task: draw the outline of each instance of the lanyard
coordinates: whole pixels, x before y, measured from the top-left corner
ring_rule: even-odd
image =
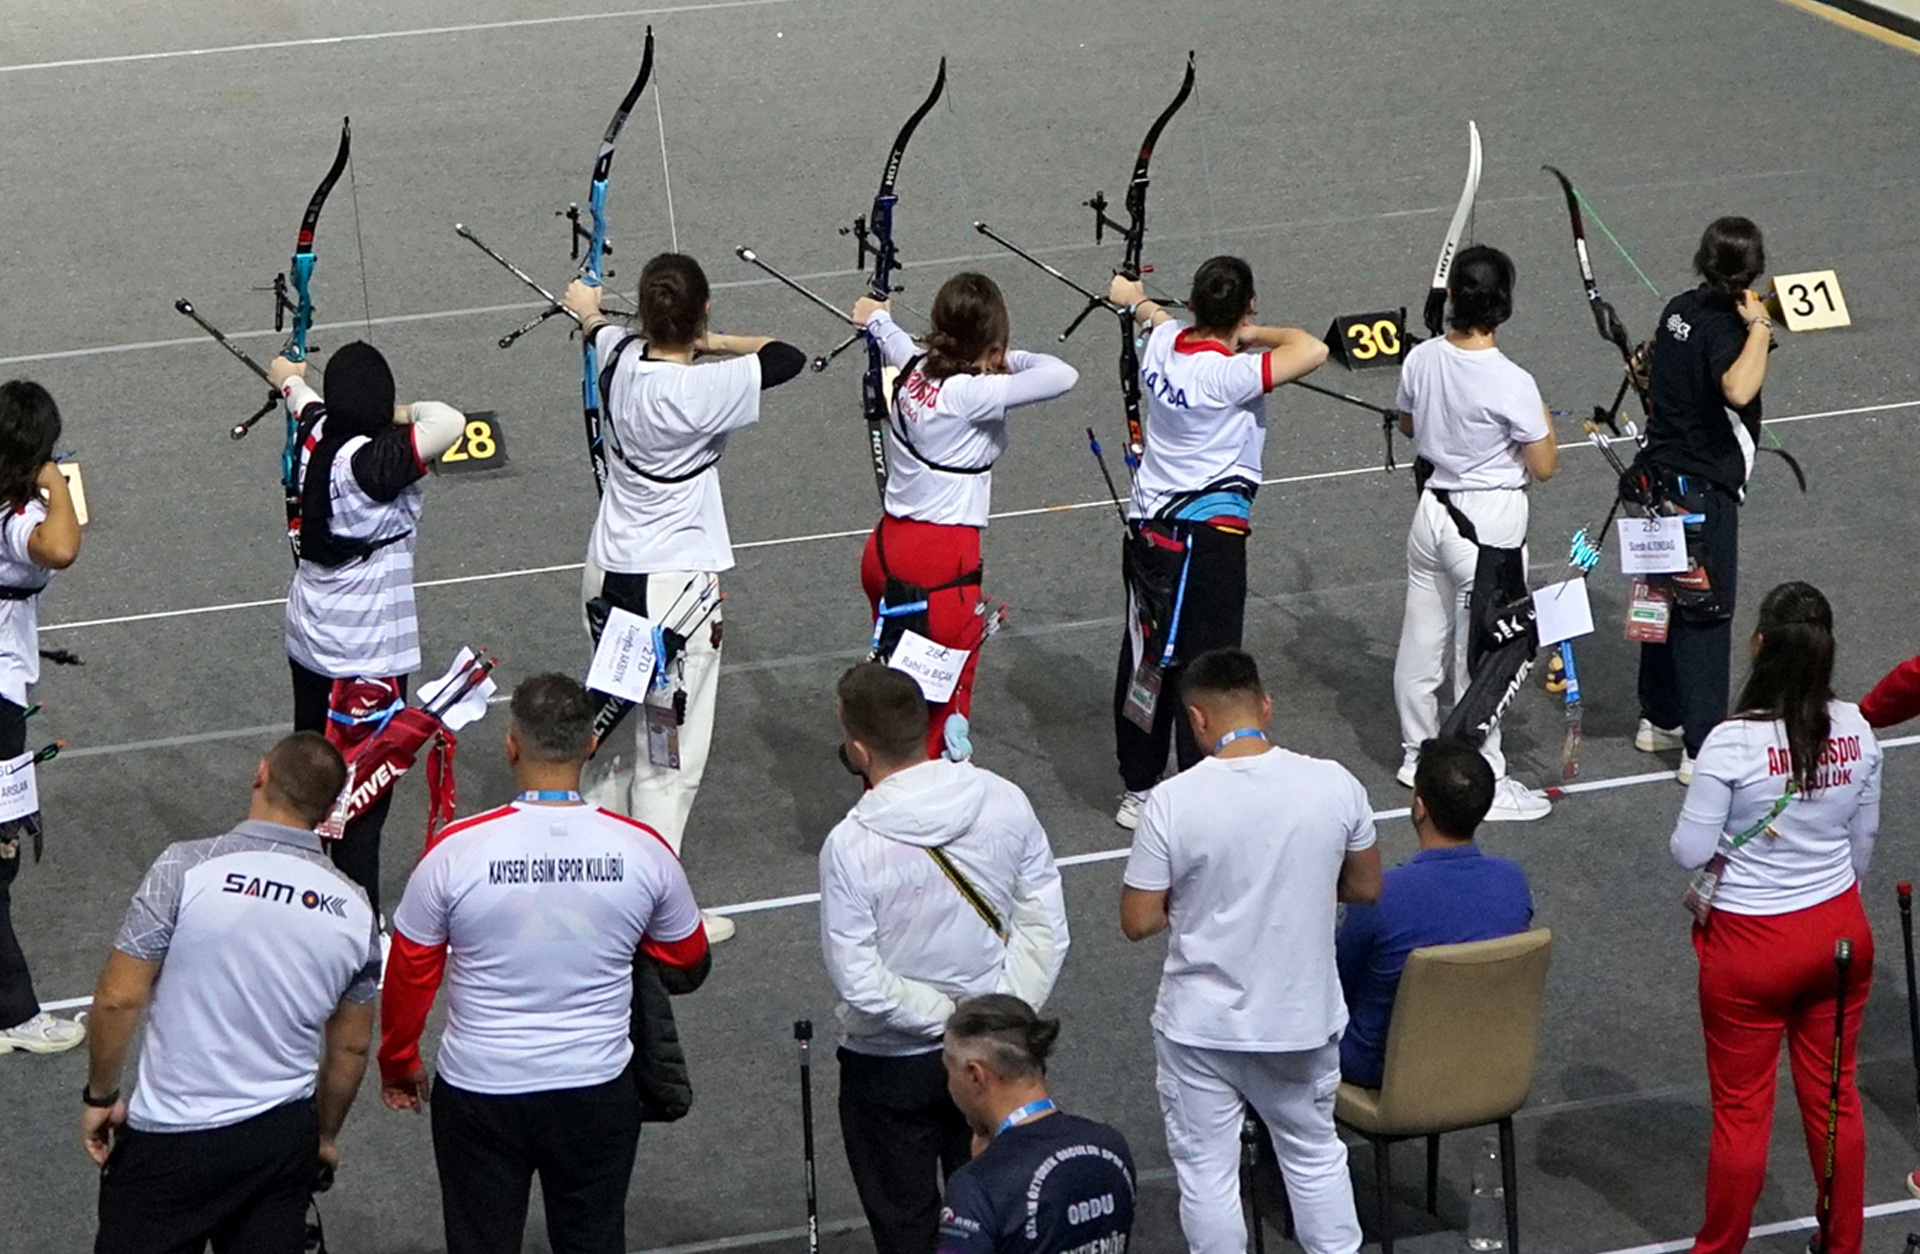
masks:
[[[579,803],[583,801],[582,794],[576,790],[551,790],[544,789],[522,791],[515,799],[520,802]]]
[[[1736,851],[1750,841],[1769,829],[1772,822],[1785,810],[1796,795],[1796,786],[1790,781],[1781,797],[1775,801],[1769,811],[1754,823],[1726,842],[1725,852],[1730,853]]]
[[[1182,564],[1166,640],[1159,665],[1163,670],[1171,666],[1175,652],[1175,647],[1183,610],[1189,570],[1192,558],[1192,542],[1189,537],[1186,541],[1186,551]]]
[[[1258,728],[1248,727],[1234,730],[1222,737],[1215,745],[1214,752],[1216,756],[1230,744],[1241,739],[1256,738],[1264,742],[1267,738],[1263,730]]]
[[[1058,1105],[1050,1098],[1041,1098],[1018,1107],[1004,1118],[995,1131],[997,1136],[1040,1115],[1056,1110]]]

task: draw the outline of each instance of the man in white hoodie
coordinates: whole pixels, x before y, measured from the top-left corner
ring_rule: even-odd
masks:
[[[942,1179],[970,1158],[971,1130],[949,1095],[941,1051],[945,1022],[962,998],[1007,992],[1039,1008],[1059,974],[1069,941],[1060,877],[1044,830],[1019,787],[969,763],[927,758],[928,705],[913,678],[873,662],[850,668],[837,684],[844,764],[868,783],[868,790],[828,836],[820,855],[822,944],[827,971],[843,1001],[839,1111],[848,1160],[879,1254],[933,1254],[938,1240]]]

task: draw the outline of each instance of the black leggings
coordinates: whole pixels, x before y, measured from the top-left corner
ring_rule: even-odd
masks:
[[[329,853],[336,867],[350,879],[364,889],[375,914],[381,913],[380,874],[380,842],[382,830],[394,795],[389,791],[346,827],[341,840],[332,843]],[[294,704],[294,730],[325,733],[333,679],[308,669],[290,658]],[[397,678],[403,698],[407,689],[406,676]]]
[[[33,989],[29,968],[11,922],[11,885],[17,876],[31,839],[31,828],[16,822],[0,833],[0,1030],[17,1026],[38,1015],[40,1007]],[[14,758],[25,751],[25,708],[0,698],[0,759]]]

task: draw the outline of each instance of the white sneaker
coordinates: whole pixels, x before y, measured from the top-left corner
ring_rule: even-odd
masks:
[[[1679,727],[1669,728],[1660,728],[1644,717],[1639,720],[1634,740],[1634,746],[1638,751],[1651,753],[1683,748],[1683,729]]]
[[[1497,782],[1492,806],[1486,816],[1486,822],[1521,822],[1537,820],[1551,813],[1551,804],[1543,794],[1527,789],[1510,777]]]
[[[708,911],[702,911],[702,920],[709,944],[717,944],[732,938],[737,930],[734,922],[728,917]]]
[[[1680,764],[1675,773],[1675,778],[1677,782],[1684,786],[1690,785],[1694,774],[1694,758],[1683,750]]]
[[[1397,783],[1411,789],[1415,782],[1415,774],[1419,759],[1419,751],[1417,747],[1410,747],[1404,750],[1403,760],[1394,777]]]
[[[1147,791],[1128,791],[1124,792],[1113,820],[1117,826],[1130,831],[1137,828],[1140,812],[1148,797]]]
[[[40,1054],[58,1053],[76,1047],[86,1038],[86,1027],[77,1021],[57,1019],[42,1011],[23,1023],[0,1032],[0,1053],[8,1053],[17,1050]]]

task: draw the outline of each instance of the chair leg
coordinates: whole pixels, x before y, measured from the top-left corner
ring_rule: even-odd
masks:
[[[1374,1140],[1375,1156],[1378,1236],[1382,1254],[1393,1254],[1393,1234],[1391,1218],[1391,1182],[1390,1143],[1383,1139]]]
[[[1513,1120],[1509,1117],[1500,1121],[1498,1125],[1504,1195],[1507,1242],[1506,1254],[1519,1254],[1517,1188],[1517,1168]]]
[[[1428,1215],[1437,1217],[1438,1155],[1439,1135],[1427,1136],[1426,1179],[1426,1207]]]

